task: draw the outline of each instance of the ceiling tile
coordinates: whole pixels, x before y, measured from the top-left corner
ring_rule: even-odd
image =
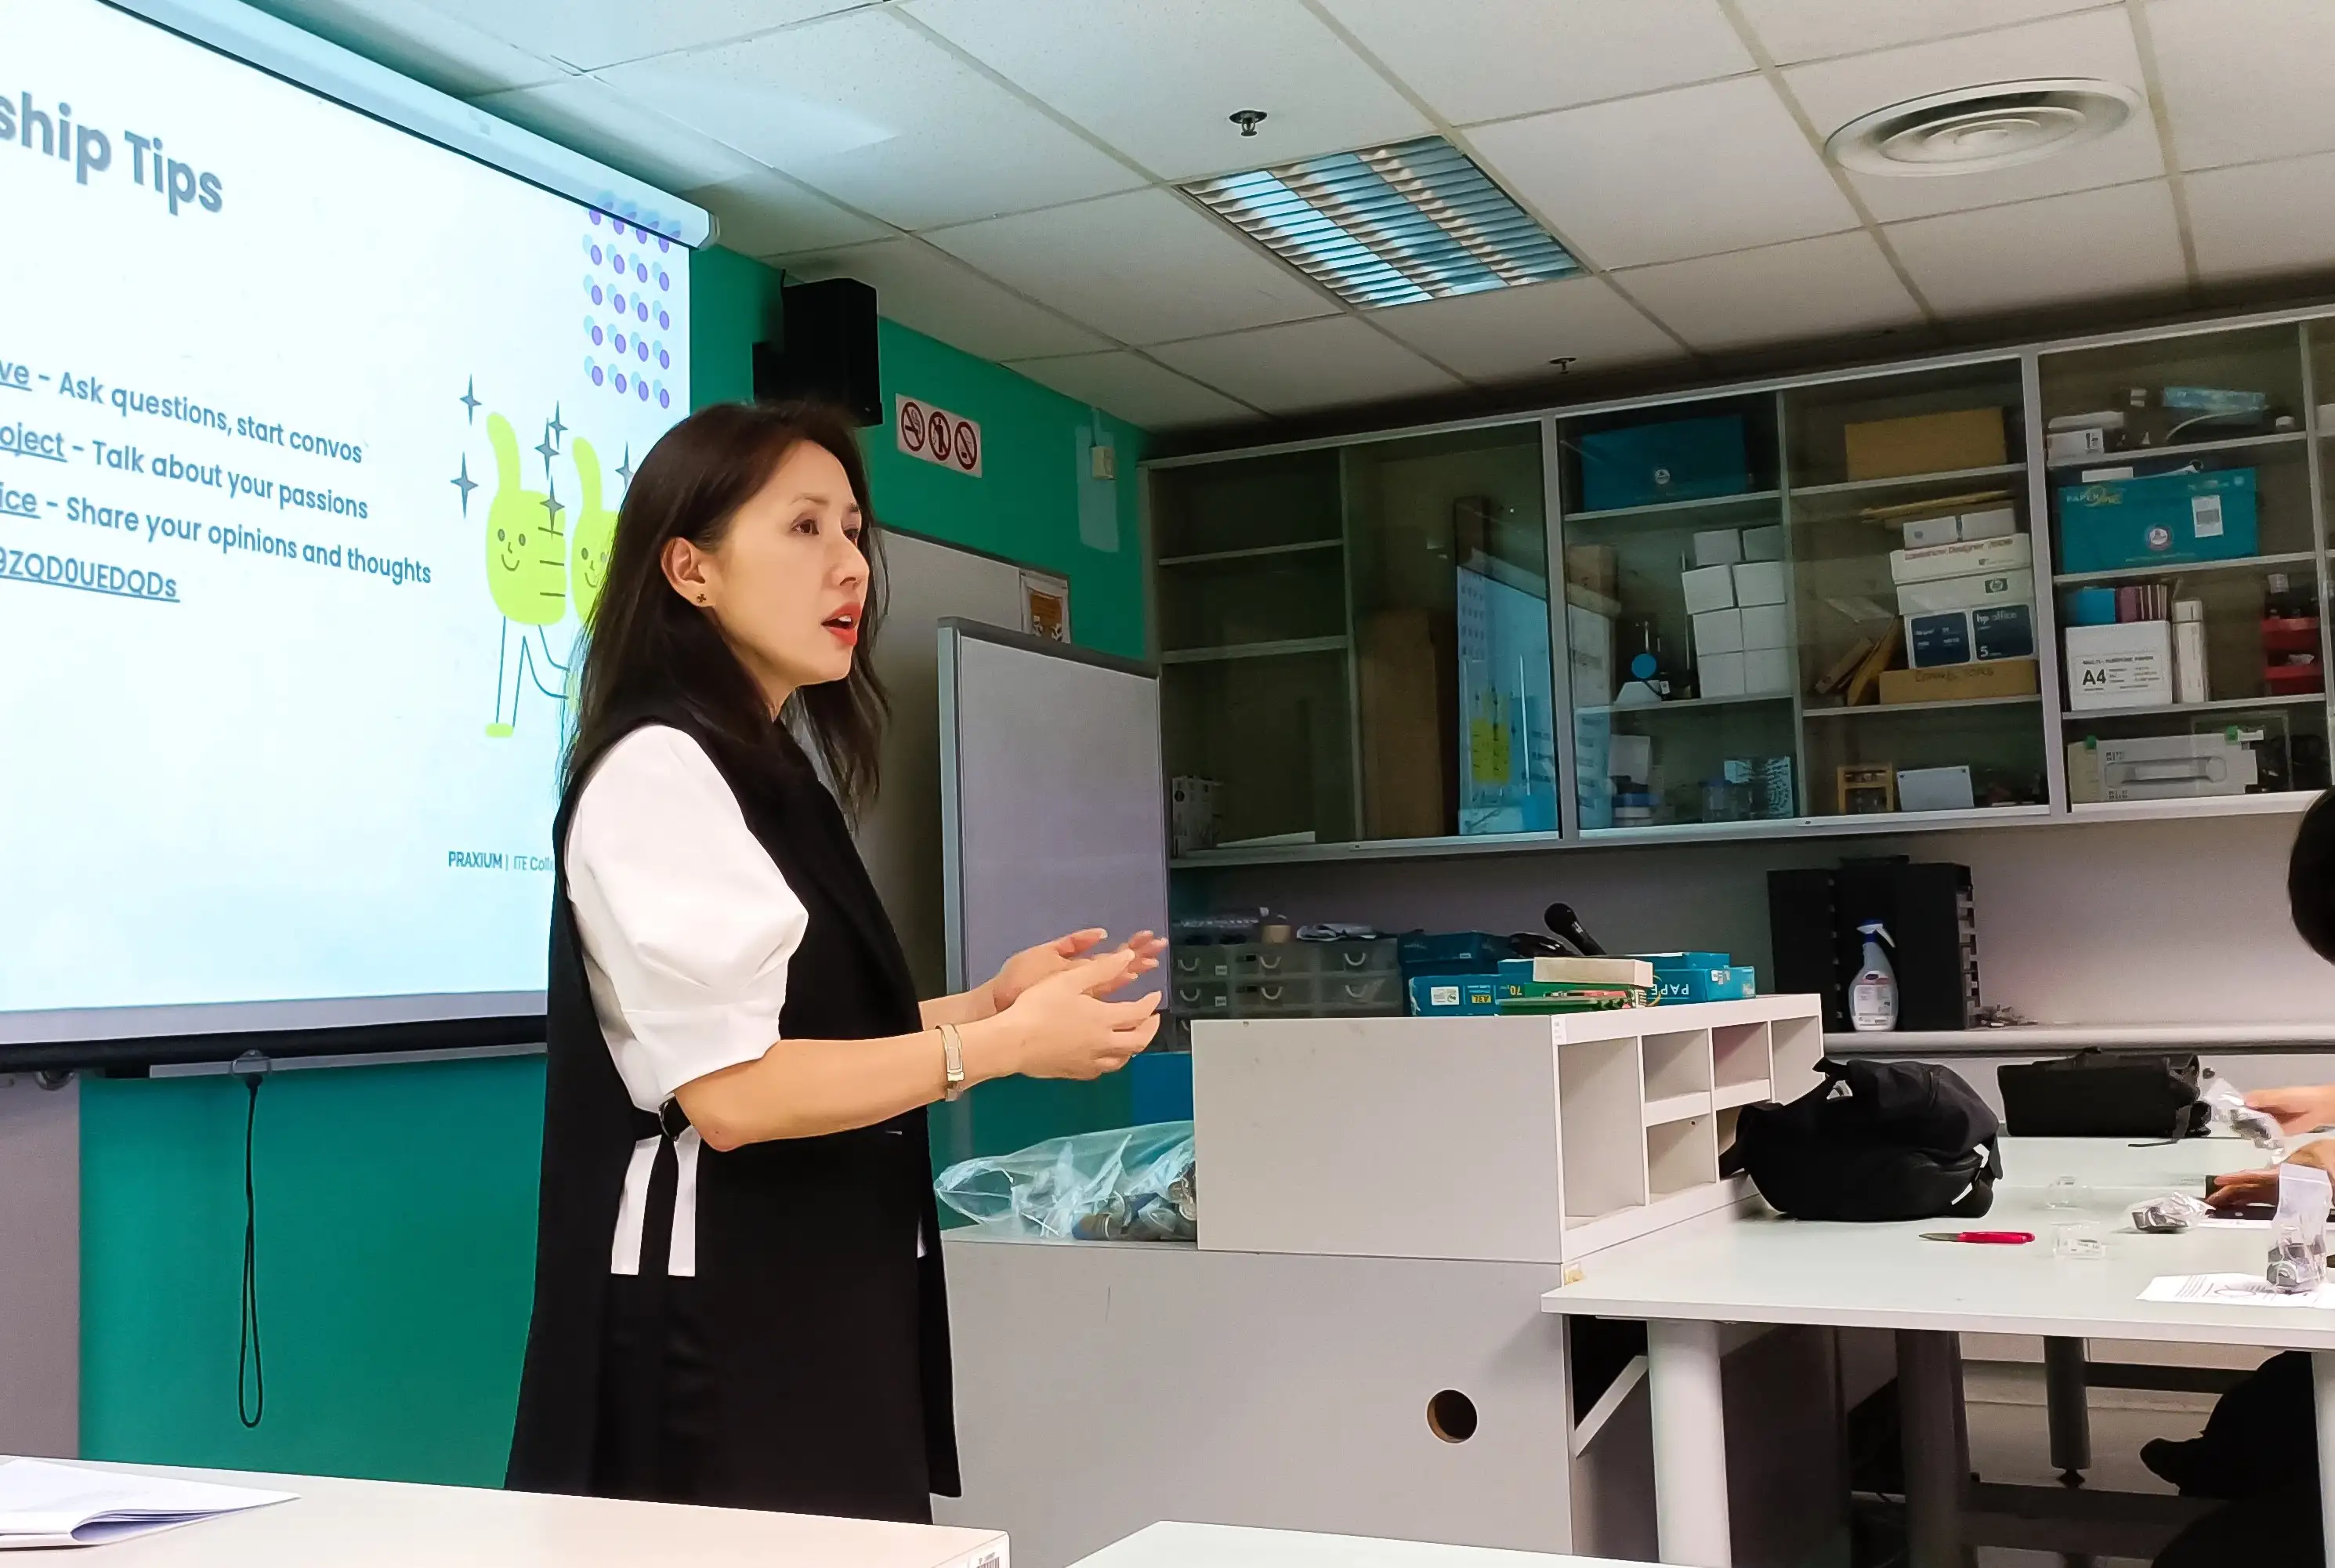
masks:
[[[621,91],[831,196],[903,228],[922,228],[1097,196],[1141,183],[1138,176],[883,9],[868,9],[742,44],[719,46],[599,73]]]
[[[1132,352],[1119,352],[1013,362],[1008,367],[1058,392],[1099,407],[1148,431],[1254,419],[1253,410]]]
[[[364,57],[451,95],[463,98],[549,81],[569,74],[557,65],[459,20],[416,5],[410,0],[256,0],[258,8]]]
[[[1159,361],[1273,414],[1286,414],[1338,405],[1458,390],[1460,383],[1355,317],[1339,316],[1162,346],[1152,352]]]
[[[861,0],[656,0],[653,5],[635,0],[419,0],[434,10],[457,16],[497,36],[582,71],[730,40],[854,8]]]
[[[2164,180],[2152,181],[1892,225],[1884,233],[1918,287],[1941,315],[1975,315],[2074,302],[2175,291],[2186,286],[2185,268],[2170,189]]]
[[[2335,99],[2327,89],[2335,73],[2335,8],[2322,0],[2153,0],[2146,13],[2172,129],[2175,154],[2184,168],[2194,169],[2272,159],[2335,149]]]
[[[935,231],[930,240],[993,276],[1122,342],[1138,344],[1210,334],[1330,314],[1337,307],[1303,278],[1171,192],[1155,189]]]
[[[1988,29],[2099,5],[2099,0],[1738,0],[1743,14],[1772,58],[1783,64],[1876,49]]]
[[[1323,153],[1428,134],[1432,127],[1403,97],[1297,0],[912,0],[906,12],[1163,179],[1180,180],[1217,172],[1269,166]],[[1255,137],[1245,137],[1227,121],[1231,112],[1246,107],[1268,112]]]
[[[1922,314],[1874,239],[1860,230],[1633,270],[1616,275],[1614,282],[1698,351],[1720,351],[1782,342],[1846,337],[1918,324]]]
[[[886,227],[837,206],[777,172],[763,169],[732,179],[683,192],[685,198],[712,212],[719,225],[715,242],[738,253],[755,256],[800,253],[857,244],[889,235]]]
[[[1493,169],[1552,223],[1574,252],[1607,268],[1689,257],[1854,227],[1857,216],[1766,80],[1745,77],[1478,128],[1468,138]]]
[[[1545,379],[1557,373],[1549,362],[1561,356],[1572,359],[1567,374],[1683,356],[1681,346],[1606,283],[1594,276],[1577,276],[1535,286],[1490,291],[1390,308],[1377,313],[1373,321],[1388,332],[1473,381]]]
[[[995,361],[1090,352],[1112,347],[1109,342],[1021,297],[918,240],[899,238],[810,255],[774,258],[790,276],[808,281],[850,276],[875,287],[881,315],[980,357]]]
[[[472,101],[481,110],[673,191],[722,182],[753,172],[760,166],[732,148],[629,100],[607,84],[590,77],[568,77],[547,84],[483,95]]]
[[[1988,82],[2065,76],[2102,78],[2146,92],[2138,50],[2125,10],[2117,6],[1972,36],[1789,69],[1783,76],[1821,137],[1874,110],[1927,94]],[[2115,133],[2058,156],[1994,172],[1934,177],[1848,176],[1871,213],[1884,222],[1988,206],[2157,177],[2165,171],[2152,116],[2144,102]]]
[[[1333,15],[1444,118],[1457,124],[1516,116],[1725,77],[1749,71],[1755,63],[1715,0],[1323,0]]]
[[[2284,273],[2325,273],[2335,269],[2335,152],[2298,159],[2211,170],[2187,176],[2185,185],[2192,233],[2201,272],[2209,279],[2221,280]]]

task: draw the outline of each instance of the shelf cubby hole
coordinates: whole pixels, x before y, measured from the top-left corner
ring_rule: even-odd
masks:
[[[1712,1032],[1714,1064],[1714,1087],[1721,1089],[1770,1080],[1770,1027],[1764,1022],[1716,1028]]]
[[[1647,1196],[1647,1167],[1638,1143],[1643,1111],[1639,1040],[1626,1038],[1567,1044],[1559,1049],[1560,1133],[1566,1219],[1585,1220],[1645,1203]]]
[[[1706,1115],[1645,1129],[1646,1169],[1651,1197],[1658,1199],[1696,1186],[1718,1182],[1717,1118]]]

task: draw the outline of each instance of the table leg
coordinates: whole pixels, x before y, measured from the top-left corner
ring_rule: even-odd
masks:
[[[2050,1464],[2060,1472],[2061,1484],[2073,1487],[2083,1484],[2083,1472],[2092,1465],[2088,1422],[2086,1341],[2081,1339],[2053,1337],[2044,1340],[2048,1422]]]
[[[1648,1323],[1650,1408],[1652,1430],[1659,1553],[1662,1563],[1704,1568],[1732,1568],[1719,1324],[1706,1321],[1654,1321]]]
[[[1969,1476],[1959,1339],[1951,1332],[1901,1331],[1895,1335],[1910,1568],[1964,1568],[1973,1559],[1962,1540],[1961,1518]]]
[[[2314,1351],[2311,1357],[2314,1385],[2322,1539],[2328,1563],[2335,1563],[2335,1351]]]

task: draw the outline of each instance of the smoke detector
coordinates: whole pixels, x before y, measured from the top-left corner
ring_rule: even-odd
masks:
[[[1864,115],[1836,131],[1826,141],[1826,154],[1839,166],[1860,173],[1908,177],[1932,177],[1990,171],[2047,159],[2107,135],[2121,126],[2141,102],[2138,94],[2119,83],[2095,79],[2044,79],[1981,84],[1912,99]]]

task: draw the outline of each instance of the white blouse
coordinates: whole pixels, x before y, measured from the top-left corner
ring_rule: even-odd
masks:
[[[673,727],[650,726],[633,731],[607,751],[586,779],[571,820],[565,848],[567,890],[576,915],[596,1015],[635,1107],[654,1114],[683,1084],[760,1058],[777,1041],[790,965],[809,925],[807,910],[746,824],[734,794],[698,742]],[[630,1275],[639,1272],[649,1179],[659,1137],[635,1144],[612,1244],[611,1273]],[[689,1278],[696,1273],[695,1187],[701,1138],[693,1128],[674,1141],[679,1169],[668,1273]]]

